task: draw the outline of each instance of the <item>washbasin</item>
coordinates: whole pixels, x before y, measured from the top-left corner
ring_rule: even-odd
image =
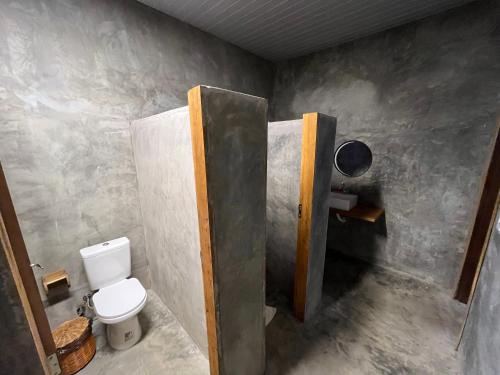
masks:
[[[329,203],[331,207],[345,211],[348,211],[355,207],[358,199],[357,195],[345,193],[337,192],[330,192]]]

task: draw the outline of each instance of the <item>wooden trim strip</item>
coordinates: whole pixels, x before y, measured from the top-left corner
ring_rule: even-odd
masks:
[[[201,86],[198,86],[188,91],[188,102],[189,108],[195,179],[198,214],[202,268],[204,288],[205,305],[210,371],[211,375],[219,375],[219,359],[217,329],[213,267],[213,254],[211,246],[209,209],[208,198],[205,153],[205,141],[202,108]]]
[[[497,197],[496,205],[496,209],[493,213],[488,232],[489,233],[484,245],[478,267],[472,286],[471,294],[469,298],[470,302],[467,307],[467,312],[464,320],[462,326],[455,350],[459,350],[460,345],[462,341],[465,330],[470,314],[472,306],[472,302],[474,298],[476,291],[477,286],[486,254],[488,245],[492,234],[494,229],[495,220],[497,216],[497,213],[500,208],[500,192]]]
[[[56,349],[48,321],[39,293],[37,284],[31,268],[28,255],[11,198],[1,163],[0,164],[0,241],[6,255],[10,270],[13,276],[35,345],[37,351],[45,374],[51,374],[46,361],[46,357],[55,353]]]
[[[456,288],[454,298],[463,303],[468,303],[474,291],[478,276],[487,246],[487,240],[489,235],[493,220],[495,220],[494,214],[497,204],[497,200],[500,190],[500,118],[497,124],[496,137],[488,168],[481,185],[481,195],[472,229],[470,233],[468,247],[463,262]]]
[[[311,228],[315,166],[317,128],[318,122],[318,113],[308,113],[303,115],[303,124],[301,154],[300,195],[299,203],[301,206],[301,214],[299,218],[298,228],[295,279],[294,286],[294,312],[297,319],[304,321],[307,295],[308,270],[311,235]]]

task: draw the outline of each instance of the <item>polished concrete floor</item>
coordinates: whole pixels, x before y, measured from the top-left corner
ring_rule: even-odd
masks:
[[[460,373],[455,347],[465,312],[464,306],[454,302],[447,293],[433,286],[404,275],[386,271],[331,252],[327,257],[325,272],[323,304],[315,318],[305,324],[300,323],[291,315],[289,299],[281,295],[269,296],[268,303],[278,306],[278,312],[266,329],[267,365],[267,375],[314,375],[333,374],[337,375],[394,374],[432,374],[447,375]],[[79,373],[83,375],[148,374],[204,375],[209,373],[208,362],[172,314],[163,304],[152,290],[148,290],[149,300],[139,317],[145,332],[142,340],[134,347],[125,351],[114,351],[105,344],[103,326],[96,322],[94,331],[97,336],[98,351],[91,363]],[[69,301],[47,308],[52,327],[74,315],[75,301]]]
[[[465,313],[465,306],[454,302],[448,293],[407,276],[386,271],[331,252],[327,257],[325,269],[323,305],[315,318],[306,324],[300,324],[291,315],[288,302],[279,296],[270,298],[278,307],[278,313],[267,328],[267,375],[298,374],[310,375],[321,374],[350,375],[363,374],[426,374],[447,375],[460,373],[459,364],[455,347]]]
[[[122,351],[115,351],[105,344],[104,330],[97,323],[95,332],[98,350],[92,361],[78,374],[85,375],[136,375],[171,374],[200,375],[209,374],[209,368],[208,361],[171,313],[152,290],[148,290],[148,302],[139,317],[144,331],[141,341],[130,349]]]

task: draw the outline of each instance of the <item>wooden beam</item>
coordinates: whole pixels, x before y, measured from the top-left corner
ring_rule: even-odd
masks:
[[[317,131],[318,113],[308,113],[303,115],[303,126],[301,152],[300,196],[299,198],[300,210],[298,226],[297,248],[295,278],[294,287],[294,312],[297,319],[304,321],[307,296],[307,288],[309,257],[311,238],[311,225],[313,209],[313,199],[314,181]]]
[[[217,326],[215,306],[215,298],[213,268],[213,257],[210,234],[210,223],[207,184],[207,178],[205,156],[205,140],[201,96],[201,87],[198,86],[188,91],[188,99],[192,140],[194,166],[198,215],[203,279],[206,317],[209,361],[211,375],[219,375],[219,368]]]
[[[463,303],[469,302],[475,288],[483,259],[487,248],[487,241],[495,218],[494,214],[496,209],[500,190],[500,120],[497,120],[497,129],[495,137],[495,142],[486,174],[483,178],[481,197],[479,203],[471,232],[470,231],[468,246],[463,262],[456,288],[454,298]]]
[[[0,240],[3,248],[19,294],[41,363],[45,373],[50,374],[46,358],[56,352],[55,344],[51,332],[47,317],[40,297],[38,287],[30,265],[30,261],[15,211],[1,163],[0,164]]]

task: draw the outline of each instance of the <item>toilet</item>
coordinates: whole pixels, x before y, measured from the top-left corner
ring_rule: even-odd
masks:
[[[131,272],[130,242],[128,238],[123,237],[81,249],[80,253],[91,289],[97,292],[91,297],[97,319],[106,325],[108,344],[115,349],[122,350],[130,348],[140,340],[142,331],[138,318],[138,314],[146,304],[147,296],[146,290],[137,278],[130,278]]]

